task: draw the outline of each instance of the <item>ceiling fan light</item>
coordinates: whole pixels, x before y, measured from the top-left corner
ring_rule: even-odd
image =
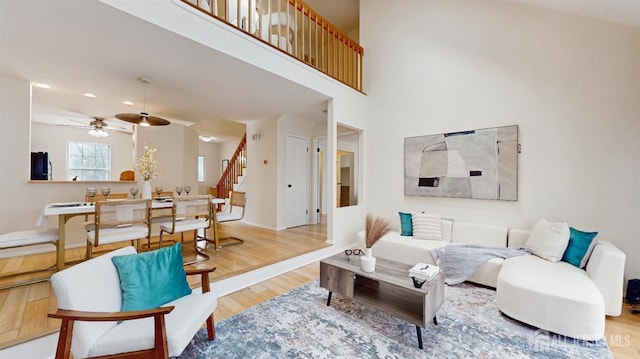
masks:
[[[101,138],[107,137],[110,135],[104,129],[100,128],[92,128],[92,129],[88,131],[88,134],[94,137]]]

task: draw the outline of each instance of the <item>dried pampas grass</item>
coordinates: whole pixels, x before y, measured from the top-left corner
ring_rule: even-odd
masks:
[[[391,223],[387,219],[380,217],[375,217],[371,214],[367,214],[366,218],[365,239],[365,243],[367,248],[371,248],[380,238],[392,230]]]

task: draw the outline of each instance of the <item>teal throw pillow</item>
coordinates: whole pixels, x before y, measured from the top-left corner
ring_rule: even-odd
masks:
[[[411,213],[409,213],[399,212],[400,219],[401,223],[401,235],[404,236],[413,236],[413,228],[412,217]]]
[[[595,238],[599,232],[584,232],[571,227],[570,228],[570,237],[568,246],[563,255],[562,260],[567,262],[579,268],[584,268],[591,253],[597,241]]]
[[[192,291],[188,284],[183,266],[183,260],[180,242],[175,245],[148,252],[121,256],[115,256],[111,259],[117,270],[121,284],[122,296],[122,311],[132,311],[152,309],[191,293]]]

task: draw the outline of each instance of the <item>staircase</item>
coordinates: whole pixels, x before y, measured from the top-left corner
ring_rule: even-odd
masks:
[[[245,133],[234,153],[230,159],[229,163],[217,184],[217,194],[218,198],[229,199],[231,191],[235,190],[234,185],[239,184],[246,172],[247,155],[246,140],[246,133]]]

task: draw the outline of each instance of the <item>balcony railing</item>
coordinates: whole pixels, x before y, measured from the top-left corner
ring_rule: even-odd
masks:
[[[357,90],[362,92],[362,69],[363,51],[362,47],[300,0],[182,0],[183,2],[260,40],[321,71],[339,81]]]

